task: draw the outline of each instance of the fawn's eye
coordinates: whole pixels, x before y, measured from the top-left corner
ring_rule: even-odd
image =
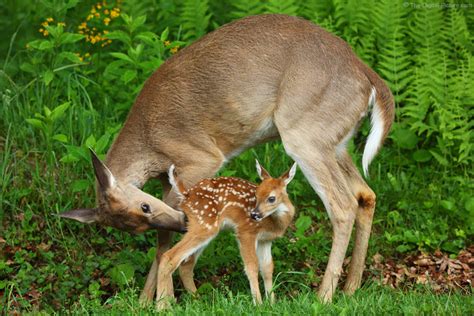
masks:
[[[276,200],[275,196],[271,196],[266,200],[270,203],[274,203]]]
[[[149,204],[145,203],[142,203],[141,206],[141,208],[143,212],[148,214],[149,212],[150,214],[151,210]]]

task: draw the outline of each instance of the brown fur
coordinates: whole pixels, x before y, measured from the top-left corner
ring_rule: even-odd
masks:
[[[289,155],[299,163],[306,177],[323,200],[334,228],[334,239],[327,270],[319,294],[326,301],[330,301],[337,284],[354,221],[356,222],[356,242],[346,290],[350,294],[359,286],[364,264],[374,207],[358,205],[358,197],[362,194],[375,201],[375,195],[360,176],[341,143],[355,128],[367,112],[372,87],[376,92],[376,100],[381,110],[384,124],[383,137],[387,135],[393,119],[394,109],[393,97],[383,80],[357,57],[347,43],[310,22],[300,18],[281,15],[260,15],[244,18],[220,27],[170,58],[149,78],[131,110],[122,130],[108,153],[106,162],[123,193],[121,208],[117,208],[98,190],[99,208],[96,213],[83,211],[68,215],[72,218],[87,221],[95,220],[103,224],[133,231],[156,227],[166,227],[178,230],[184,228],[184,217],[166,205],[177,206],[176,194],[170,193],[165,174],[171,164],[176,165],[185,184],[189,186],[204,178],[213,176],[225,162],[247,148],[280,137]],[[139,190],[148,179],[154,177],[162,179],[164,189],[163,202],[151,196],[146,196]],[[157,271],[150,271],[142,298],[152,299],[156,284],[154,277]],[[144,214],[139,208],[144,199],[152,207],[152,216]],[[158,255],[169,246],[168,242],[160,243]],[[172,240],[162,230],[162,240]]]

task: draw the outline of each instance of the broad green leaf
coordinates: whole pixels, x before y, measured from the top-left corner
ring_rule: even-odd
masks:
[[[48,41],[43,41],[39,44],[38,49],[41,50],[49,50],[53,48],[54,46],[54,44],[52,42]]]
[[[99,138],[96,143],[94,149],[98,154],[104,153],[107,146],[109,142],[111,135],[111,134],[107,132]]]
[[[142,15],[134,19],[133,20],[130,26],[131,33],[132,32],[133,32],[145,23],[146,19],[146,15]]]
[[[404,149],[414,149],[416,146],[419,140],[417,135],[412,131],[408,129],[399,128],[394,131],[392,135],[392,138],[398,146]]]
[[[122,31],[118,30],[109,33],[104,36],[107,38],[113,40],[118,40],[128,45],[131,45],[131,41],[132,43],[130,36],[126,33]]]
[[[37,119],[31,118],[26,119],[27,122],[33,126],[37,128],[39,128],[43,130],[45,129],[45,126],[43,122]]]
[[[85,143],[86,147],[90,148],[94,148],[96,143],[96,140],[94,135],[92,134],[86,139]]]
[[[54,74],[51,70],[47,70],[43,75],[43,80],[46,86],[48,86],[53,79],[54,78]]]
[[[80,159],[74,155],[72,154],[68,154],[64,156],[60,159],[60,162],[65,163],[72,163],[80,161]]]
[[[61,45],[62,44],[65,44],[74,43],[84,38],[85,36],[81,34],[71,33],[63,33],[60,37],[59,41]]]
[[[162,41],[166,41],[168,38],[169,33],[169,29],[167,26],[164,31],[161,33],[160,40]]]
[[[304,215],[300,215],[296,221],[295,224],[296,230],[297,228],[296,234],[300,236],[302,236],[305,231],[310,227],[312,222],[311,217]]]
[[[69,108],[70,104],[70,102],[65,102],[54,109],[52,110],[51,119],[53,121],[55,121],[63,116],[64,112]]]
[[[121,79],[124,83],[128,83],[137,77],[137,71],[135,70],[126,70],[121,77]]]
[[[135,273],[135,268],[129,263],[124,263],[116,266],[109,270],[109,274],[112,280],[117,284],[121,286],[124,286],[129,284],[133,277]]]
[[[127,55],[123,53],[119,52],[111,52],[110,54],[114,57],[119,59],[122,60],[126,61],[132,64],[134,64],[134,61]]]
[[[60,58],[66,59],[74,63],[81,63],[81,59],[75,54],[71,52],[61,52],[59,55]]]
[[[426,162],[430,160],[431,160],[432,156],[430,152],[429,151],[424,149],[419,149],[421,150],[416,150],[413,154],[413,159],[418,162]]]
[[[52,137],[53,139],[63,143],[67,143],[68,141],[68,137],[66,135],[62,134],[57,134]]]
[[[31,64],[27,62],[25,62],[20,65],[20,69],[23,71],[31,73],[35,73],[36,71],[36,67]]]
[[[72,191],[74,192],[78,192],[87,190],[88,188],[92,186],[92,185],[89,180],[83,179],[79,179],[81,180],[75,180],[72,184]]]
[[[455,206],[453,202],[448,200],[441,200],[440,205],[445,209],[450,211],[454,209],[454,205]]]

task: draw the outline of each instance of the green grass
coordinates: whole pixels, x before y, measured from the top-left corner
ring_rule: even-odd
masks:
[[[468,315],[474,313],[474,301],[472,296],[466,296],[455,293],[439,295],[434,294],[428,289],[422,288],[408,292],[398,291],[372,284],[361,289],[353,296],[349,297],[342,294],[337,294],[332,304],[324,304],[318,301],[314,292],[302,291],[293,296],[278,296],[275,304],[271,305],[267,302],[259,306],[254,306],[250,298],[250,294],[243,291],[237,293],[228,291],[212,290],[205,294],[199,294],[195,297],[185,294],[168,310],[163,312],[164,315]],[[81,315],[85,314],[96,315],[119,315],[123,314],[136,315],[156,315],[154,305],[143,306],[139,303],[137,290],[128,289],[120,292],[103,303],[96,300],[88,300],[82,297],[70,308],[62,309],[59,314]]]

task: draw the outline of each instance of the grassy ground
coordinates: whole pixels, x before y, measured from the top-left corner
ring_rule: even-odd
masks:
[[[168,310],[162,313],[170,315],[323,315],[468,315],[474,313],[474,301],[472,296],[465,296],[455,293],[439,295],[434,294],[428,289],[422,288],[408,292],[399,291],[371,284],[350,297],[340,294],[336,296],[333,304],[323,304],[318,301],[313,292],[304,290],[293,297],[279,297],[273,306],[266,302],[260,306],[254,306],[251,301],[249,293],[242,291],[237,293],[228,291],[214,290],[204,294],[199,294],[195,297],[186,294]],[[125,289],[103,303],[96,300],[89,300],[82,297],[70,308],[61,310],[57,314],[81,315],[85,314],[96,315],[156,315],[153,304],[146,306],[139,304],[137,292],[131,289]]]

